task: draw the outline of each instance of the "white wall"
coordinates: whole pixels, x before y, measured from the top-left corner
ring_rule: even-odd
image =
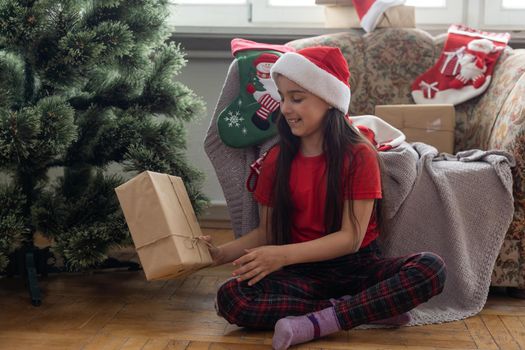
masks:
[[[225,57],[203,58],[196,57],[188,53],[187,57],[188,63],[183,69],[176,79],[190,88],[199,96],[203,98],[207,105],[205,113],[197,120],[188,124],[187,135],[187,141],[188,149],[187,156],[190,163],[205,173],[206,179],[203,188],[203,192],[208,196],[212,203],[220,205],[225,203],[224,197],[211,163],[205,153],[203,144],[209,124],[230,64],[233,59],[227,55],[222,55]]]

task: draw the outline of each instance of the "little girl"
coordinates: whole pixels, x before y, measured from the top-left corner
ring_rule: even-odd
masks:
[[[271,75],[277,86],[281,98],[278,122],[280,142],[269,151],[263,162],[254,195],[260,206],[260,225],[239,239],[209,250],[216,264],[231,262],[237,267],[232,278],[220,287],[217,297],[217,312],[231,323],[250,328],[274,328],[273,347],[279,350],[341,330],[347,330],[365,323],[405,324],[410,321],[408,311],[441,292],[445,281],[445,265],[440,256],[427,252],[396,258],[382,258],[376,239],[379,234],[379,201],[382,196],[379,159],[375,148],[351,123],[347,116],[351,96],[347,63],[339,49],[330,47],[313,47],[282,55],[272,67]]]

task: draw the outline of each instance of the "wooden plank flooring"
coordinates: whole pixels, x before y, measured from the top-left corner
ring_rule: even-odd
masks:
[[[118,271],[98,271],[86,274],[65,274],[53,275],[39,281],[45,298],[41,307],[31,306],[21,280],[17,278],[0,278],[0,349],[72,349],[95,350],[125,349],[218,350],[271,349],[272,332],[248,330],[231,325],[216,315],[213,306],[217,286],[230,275],[231,269],[228,265],[202,270],[182,280],[147,282],[142,272]],[[333,335],[295,348],[302,349],[431,350],[446,349],[525,349],[525,300],[510,298],[500,291],[492,291],[483,312],[466,320],[442,324],[414,327],[404,327],[394,330],[384,329],[343,331]],[[233,238],[229,229],[204,229],[205,234],[212,234],[218,244]],[[132,249],[118,251],[121,257],[137,259]]]

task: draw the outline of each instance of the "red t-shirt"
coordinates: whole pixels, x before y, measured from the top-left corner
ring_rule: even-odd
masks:
[[[326,235],[324,224],[324,212],[326,200],[326,159],[324,154],[312,157],[305,157],[299,152],[292,162],[289,185],[294,209],[292,217],[291,241],[294,243],[312,240]],[[365,144],[358,144],[352,150],[353,158],[352,167],[349,166],[348,157],[344,161],[345,176],[350,176],[352,190],[344,189],[344,199],[376,199],[382,197],[381,188],[380,171],[375,151]],[[272,186],[276,168],[279,147],[277,146],[270,150],[263,162],[254,194],[255,199],[263,205],[272,206],[271,201]],[[369,222],[361,247],[365,247],[379,236],[375,213],[373,213]]]

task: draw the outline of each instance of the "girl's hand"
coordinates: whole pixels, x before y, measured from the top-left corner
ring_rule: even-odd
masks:
[[[245,249],[246,254],[233,262],[233,265],[241,267],[233,271],[233,276],[237,276],[237,281],[241,281],[248,280],[248,285],[253,285],[265,277],[269,274],[282,268],[285,264],[286,259],[283,253],[283,246],[262,246],[251,249]]]
[[[213,265],[217,266],[218,265],[222,264],[223,256],[221,247],[217,247],[213,244],[212,237],[208,235],[204,236],[200,236],[197,238],[205,242],[207,246],[213,261]]]

